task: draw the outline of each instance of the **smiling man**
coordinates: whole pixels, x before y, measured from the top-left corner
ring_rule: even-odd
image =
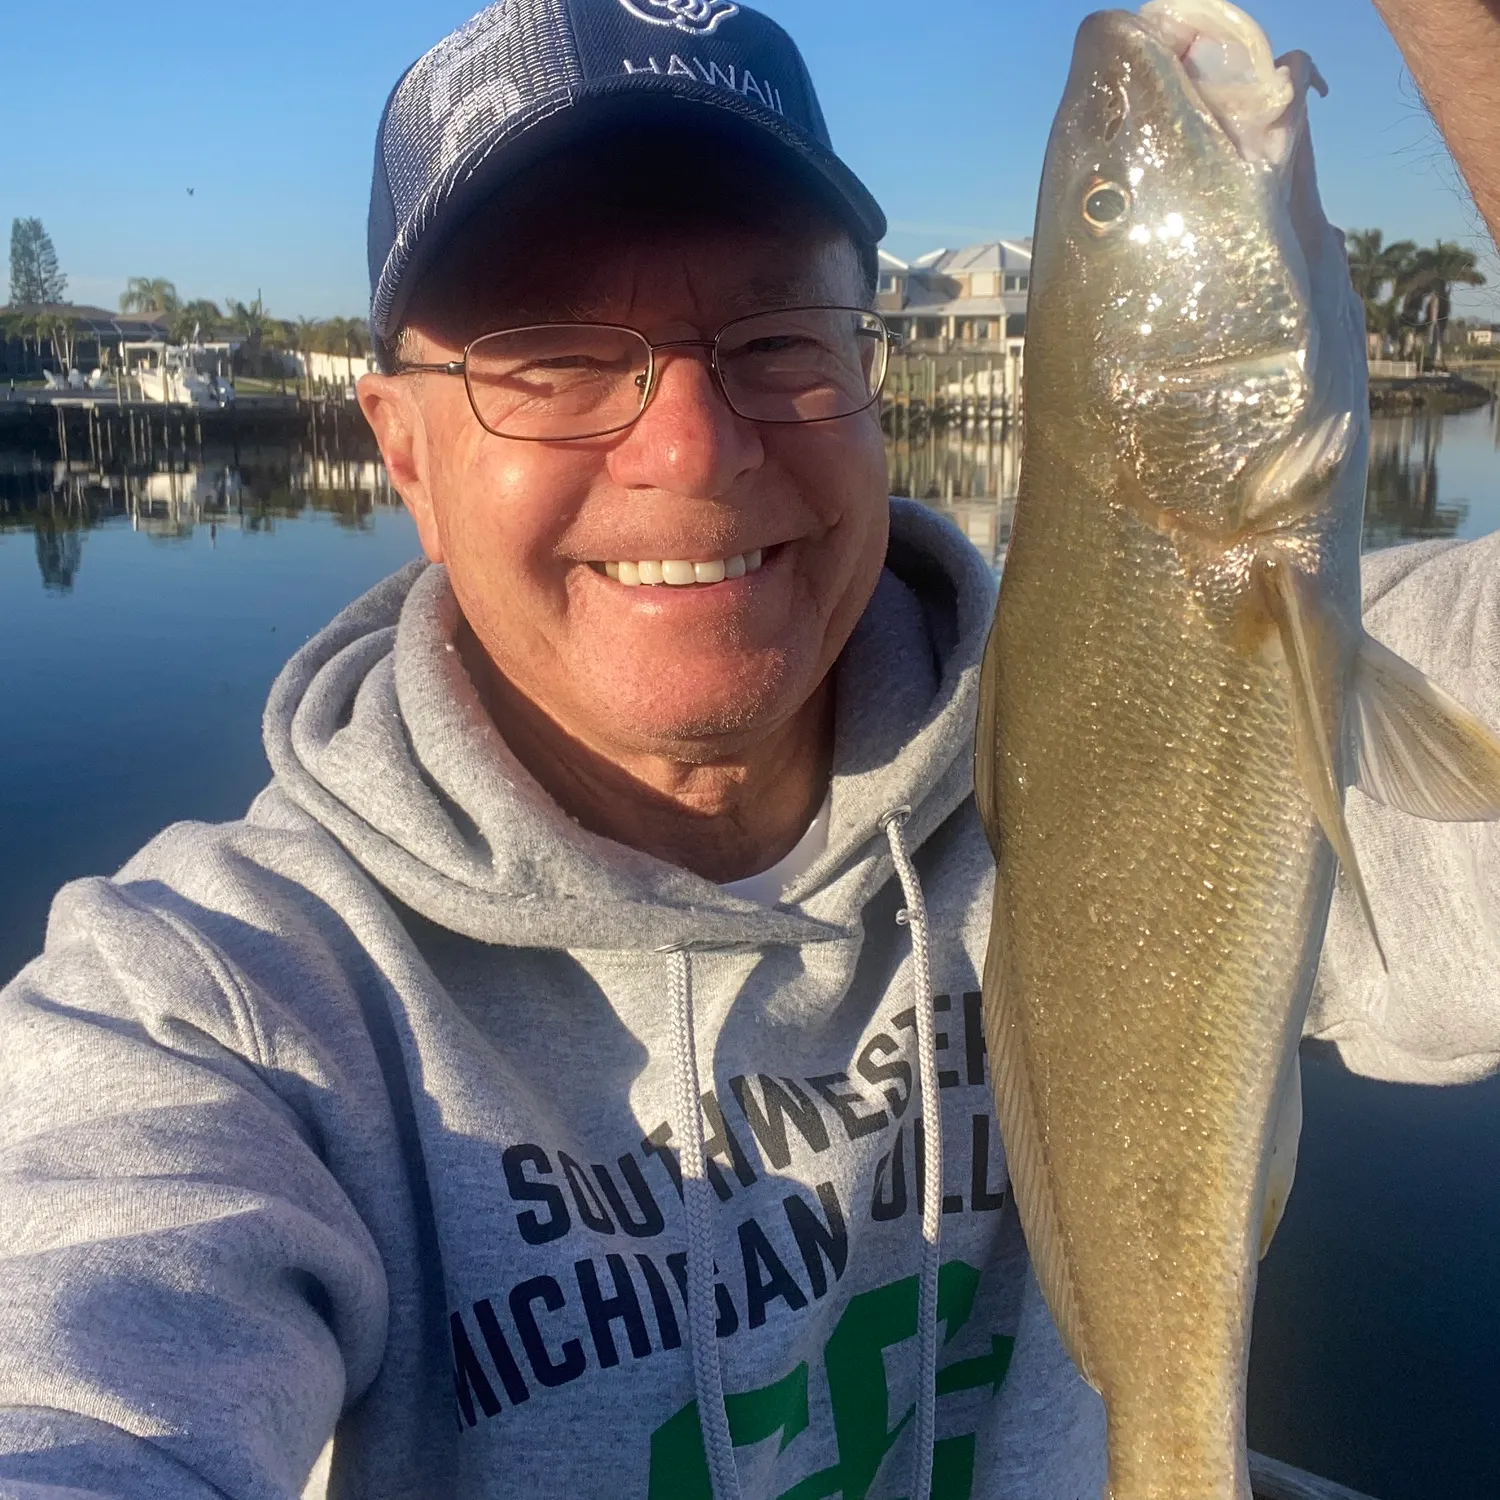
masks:
[[[826,796],[832,740],[832,667],[868,602],[885,559],[889,527],[883,440],[874,403],[888,356],[886,329],[870,311],[873,225],[850,228],[761,143],[652,119],[568,149],[508,181],[498,200],[463,224],[401,314],[390,375],[365,380],[360,397],[432,562],[443,563],[464,620],[469,663],[508,744],[556,802],[591,830],[721,882],[757,872],[796,846]],[[655,115],[662,101],[640,80]]]
[[[513,0],[486,10],[417,63],[391,94],[378,139],[370,227],[373,321],[384,363],[359,394],[427,555],[349,608],[288,664],[264,720],[274,781],[239,823],[171,828],[119,873],[60,893],[43,955],[0,995],[0,1496],[293,1500],[332,1437],[331,1494],[353,1497],[631,1496],[643,1500],[889,1496],[1046,1500],[1099,1494],[1104,1462],[1102,1408],[1068,1363],[1028,1268],[990,1099],[978,993],[990,906],[992,861],[973,808],[971,754],[979,662],[995,599],[988,568],[947,522],[887,494],[877,399],[891,343],[871,305],[882,213],[833,151],[801,57],[776,25],[730,0]],[[1387,930],[1393,972],[1376,976],[1342,905],[1316,1024],[1372,1072],[1439,1082],[1486,1069],[1498,1027],[1448,970],[1434,998],[1428,938]],[[1441,666],[1465,621],[1492,640],[1491,546],[1376,569],[1383,635],[1486,710],[1500,698],[1500,653]],[[1472,851],[1445,830],[1420,855],[1422,888],[1466,891]],[[1471,978],[1496,969],[1481,923],[1457,950]],[[1399,859],[1371,887],[1401,890]]]

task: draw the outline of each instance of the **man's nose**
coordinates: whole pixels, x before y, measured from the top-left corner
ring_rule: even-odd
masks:
[[[740,478],[759,467],[765,457],[757,427],[732,412],[712,371],[707,350],[689,347],[657,351],[655,381],[646,410],[610,454],[610,477],[626,487],[655,489],[692,498],[715,498],[729,492]]]

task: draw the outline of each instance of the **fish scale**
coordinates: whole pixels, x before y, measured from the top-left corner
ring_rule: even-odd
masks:
[[[1083,22],[1044,168],[1032,262],[1022,479],[993,631],[982,668],[974,786],[998,865],[983,1001],[993,1083],[1018,1207],[1041,1286],[1070,1356],[1105,1400],[1111,1500],[1250,1500],[1243,1409],[1256,1269],[1289,1191],[1301,1114],[1297,1052],[1339,861],[1376,926],[1341,807],[1349,781],[1416,816],[1500,817],[1500,740],[1443,692],[1362,632],[1358,559],[1369,430],[1362,320],[1339,237],[1319,207],[1303,105],[1318,74],[1300,53],[1275,62],[1260,29],[1226,0],[1151,0],[1141,18],[1105,11]]]
[[[1009,944],[1002,986],[1023,1011],[1057,1214],[1069,1224],[1066,1255],[1078,1279],[1120,1289],[1107,1303],[1080,1312],[1077,1358],[1117,1413],[1144,1402],[1149,1420],[1134,1423],[1146,1452],[1114,1455],[1122,1480],[1147,1486],[1161,1462],[1186,1493],[1229,1494],[1242,1453],[1224,1429],[1243,1398],[1262,1161],[1289,1046],[1299,1033],[1332,883],[1332,857],[1295,779],[1289,699],[1276,656],[1248,661],[1223,646],[1166,545],[1133,516],[1106,505],[1029,504],[1023,491],[996,632],[1048,647],[1000,659],[993,686],[1008,791],[999,826],[1002,877],[996,908]],[[1030,576],[1068,563],[1073,589],[1092,603],[1070,631],[1050,589],[1029,587]],[[1090,995],[1088,1028],[1078,1028],[1073,998]],[[1046,482],[1045,454],[1038,454],[1025,483]],[[1077,872],[1059,892],[1059,867]]]

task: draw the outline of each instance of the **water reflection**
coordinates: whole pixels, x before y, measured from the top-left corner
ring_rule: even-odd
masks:
[[[183,540],[206,524],[215,540],[220,529],[271,532],[278,521],[294,519],[309,509],[329,514],[337,524],[352,530],[368,529],[375,508],[399,505],[381,464],[370,456],[288,448],[268,448],[241,454],[206,452],[198,463],[164,465],[154,470],[111,471],[74,463],[44,461],[31,454],[0,453],[0,532],[32,530],[44,588],[68,592],[83,561],[84,538],[91,527],[123,521],[134,531],[160,541]]]
[[[1367,486],[1364,542],[1367,549],[1374,550],[1406,539],[1455,537],[1469,515],[1469,500],[1460,498],[1440,503],[1439,453],[1443,435],[1442,421],[1423,414],[1379,419],[1372,428],[1370,465]]]
[[[50,512],[38,515],[35,524],[35,539],[37,559],[44,587],[50,591],[69,592],[82,559],[82,531],[69,523],[70,517]]]
[[[45,589],[66,593],[81,566],[87,529],[104,522],[124,520],[133,530],[157,539],[187,538],[200,526],[263,532],[310,509],[328,513],[342,526],[364,530],[376,508],[400,504],[382,468],[369,448],[345,453],[292,447],[203,454],[198,462],[119,472],[41,460],[34,455],[0,452],[0,532],[30,529],[34,534],[38,566]],[[1500,527],[1500,403],[1486,410],[1445,417],[1422,412],[1373,420],[1365,535],[1366,548],[1380,548],[1408,539],[1475,535]],[[917,498],[950,517],[995,567],[1008,544],[1020,469],[1020,443],[1014,431],[948,428],[888,441],[893,493]]]
[[[1500,452],[1500,406],[1498,402],[1485,411],[1446,416],[1424,412],[1374,418],[1372,427],[1364,541],[1369,551],[1402,541],[1479,534],[1500,524],[1500,515],[1489,514],[1500,506],[1500,460],[1484,464],[1483,459]],[[1020,468],[1020,443],[1014,432],[935,430],[888,443],[893,493],[922,500],[950,517],[992,563],[997,564],[1009,539]],[[1481,493],[1455,493],[1443,461],[1445,443],[1461,447],[1468,462],[1453,465],[1465,483],[1480,482]],[[1477,502],[1486,510],[1476,527],[1470,512]]]
[[[1008,543],[1019,479],[1020,445],[1013,429],[981,428],[976,433],[950,427],[887,441],[893,494],[922,500],[932,508],[950,517],[994,567]]]

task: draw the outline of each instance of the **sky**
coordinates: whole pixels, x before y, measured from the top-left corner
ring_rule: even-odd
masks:
[[[0,230],[15,216],[40,216],[53,238],[74,301],[115,307],[128,276],[168,277],[184,297],[251,300],[258,292],[278,317],[364,314],[369,300],[363,241],[375,128],[388,90],[410,62],[476,9],[472,0],[266,0],[221,6],[171,0],[71,0],[6,7],[6,53],[29,64],[6,70],[7,136],[0,146]],[[1092,5],[1076,0],[921,0],[758,0],[799,42],[819,90],[837,149],[882,202],[892,226],[885,247],[905,259],[935,248],[1030,234],[1045,140],[1065,79],[1075,28]],[[1279,51],[1299,46],[1313,55],[1333,90],[1312,109],[1323,194],[1330,219],[1347,228],[1381,227],[1390,239],[1455,239],[1484,255],[1492,287],[1463,299],[1456,311],[1500,320],[1500,266],[1457,174],[1369,0],[1261,0],[1251,8]]]

